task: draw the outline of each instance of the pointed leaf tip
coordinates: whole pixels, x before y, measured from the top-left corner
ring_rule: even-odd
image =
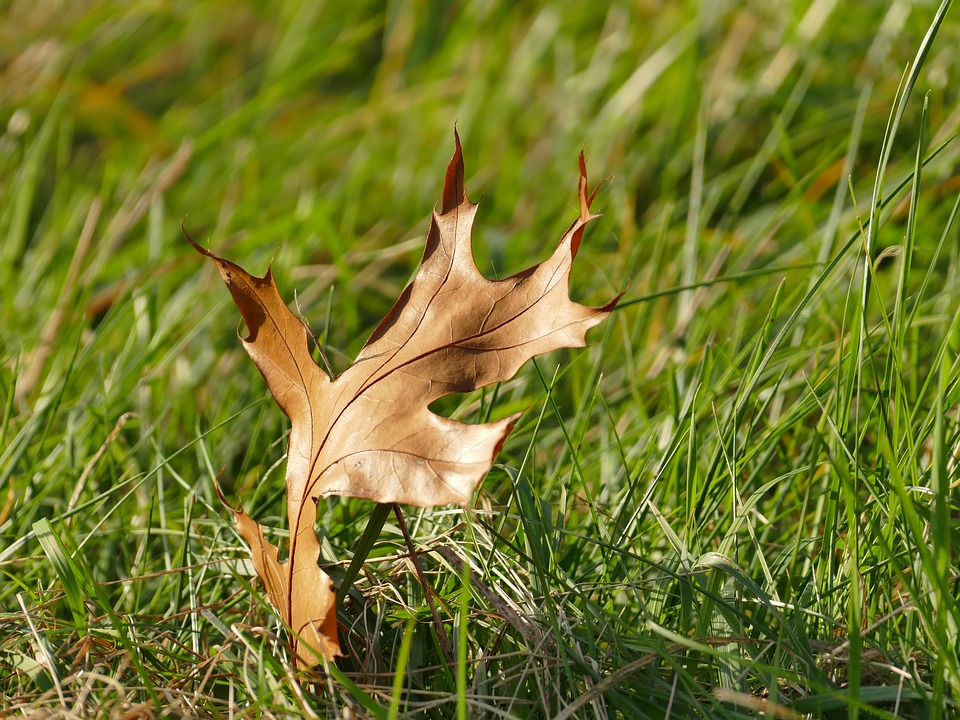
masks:
[[[571,249],[574,259],[577,255],[582,238],[584,226],[599,215],[589,212],[599,189],[604,183],[598,184],[591,193],[589,188],[584,150],[582,148],[579,157],[579,170],[580,174],[578,186],[578,192],[580,216],[577,222],[579,226],[574,230],[571,240]]]
[[[582,149],[579,156],[579,166],[580,174],[578,190],[580,205],[580,218],[582,222],[586,223],[593,217],[590,213],[590,208],[593,198],[589,193],[586,165],[584,153]]]
[[[196,243],[185,229],[185,220],[183,220],[180,225],[181,231],[184,236],[193,248],[199,253],[207,257],[213,257],[211,253]]]
[[[223,505],[232,512],[236,512],[232,506],[227,500],[218,482],[214,479],[214,488],[217,495],[222,504]],[[238,510],[243,511],[242,501]]]
[[[455,152],[447,168],[442,199],[441,213],[446,214],[466,201],[464,182],[464,168],[461,145],[459,135],[455,128]]]

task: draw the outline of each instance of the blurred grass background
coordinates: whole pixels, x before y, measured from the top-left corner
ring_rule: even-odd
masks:
[[[577,717],[750,717],[772,705],[802,716],[938,717],[951,712],[959,684],[955,555],[957,241],[950,213],[957,195],[957,146],[950,143],[928,164],[913,202],[906,187],[887,207],[871,238],[873,284],[862,302],[864,226],[897,89],[938,9],[931,2],[637,2],[633,3],[233,2],[68,3],[8,2],[0,26],[0,390],[5,410],[0,433],[0,682],[3,704],[23,714],[98,717],[344,716],[553,717],[583,697]],[[607,178],[575,269],[572,296],[594,305],[625,289],[624,304],[586,351],[555,353],[496,391],[440,402],[442,411],[470,421],[531,407],[481,492],[475,517],[443,508],[410,515],[448,632],[461,639],[463,678],[444,664],[434,623],[392,524],[341,620],[347,657],[336,672],[293,682],[231,520],[212,494],[215,477],[263,523],[280,528],[285,422],[235,337],[238,316],[218,280],[184,241],[179,229],[258,274],[272,261],[281,292],[296,303],[338,371],[344,369],[414,271],[457,127],[464,142],[468,195],[482,200],[474,241],[478,266],[491,277],[508,275],[544,258],[576,213],[577,153],[584,147],[592,180]],[[889,147],[888,190],[911,175],[922,129],[926,148],[937,148],[960,124],[956,19],[946,18]],[[371,507],[332,499],[320,523],[332,573],[348,560]],[[463,562],[472,563],[474,583],[464,596]]]

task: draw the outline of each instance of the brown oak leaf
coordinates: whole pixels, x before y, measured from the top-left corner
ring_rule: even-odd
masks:
[[[584,157],[580,156],[579,213],[550,259],[504,280],[492,281],[481,275],[472,258],[471,231],[478,207],[465,196],[463,160],[458,136],[455,151],[446,173],[440,213],[434,212],[419,270],[348,369],[332,380],[312,359],[305,327],[282,299],[269,269],[263,278],[252,276],[239,266],[189,242],[216,265],[245,321],[248,334],[240,339],[291,423],[285,482],[290,535],[289,560],[280,563],[277,548],[264,539],[262,527],[240,508],[233,511],[241,535],[253,550],[254,564],[271,600],[293,632],[296,663],[305,667],[338,655],[334,591],[329,577],[317,566],[321,546],[314,529],[319,498],[332,494],[424,507],[452,503],[466,506],[490,467],[519,415],[484,424],[466,424],[436,415],[427,408],[436,399],[510,379],[527,359],[558,348],[585,346],[585,332],[608,316],[619,297],[599,308],[586,307],[568,299],[569,273],[582,238],[596,190],[589,194]]]

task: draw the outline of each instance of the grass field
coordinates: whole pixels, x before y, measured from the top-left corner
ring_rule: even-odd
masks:
[[[960,89],[960,24],[944,2],[760,2],[468,3],[237,3],[220,0],[98,3],[35,1],[8,4],[0,37],[0,716],[95,718],[818,718],[942,718],[960,715],[960,527],[960,245],[958,241]],[[283,462],[289,426],[236,337],[239,316],[212,266],[190,248],[180,231],[259,274],[271,263],[284,296],[295,299],[335,370],[343,371],[417,268],[431,210],[440,197],[456,125],[464,144],[468,194],[481,202],[474,241],[477,264],[489,277],[506,276],[544,259],[577,213],[577,154],[584,147],[592,180],[607,178],[575,267],[571,296],[595,306],[624,291],[619,310],[590,335],[591,347],[542,356],[498,388],[438,401],[437,411],[470,423],[526,410],[470,510],[403,508],[430,592],[417,579],[397,520],[390,516],[339,616],[344,659],[311,672],[294,673],[279,624],[214,483],[268,527],[284,528]],[[340,582],[375,507],[367,501],[333,498],[321,503],[319,527],[327,573]]]

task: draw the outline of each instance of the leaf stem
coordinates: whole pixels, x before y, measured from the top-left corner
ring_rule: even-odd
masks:
[[[448,666],[454,666],[454,659],[452,647],[450,640],[446,633],[432,596],[434,592],[427,582],[419,558],[419,553],[415,548],[411,537],[409,533],[399,504],[394,504],[393,508],[395,516],[408,548],[410,557],[423,590],[426,601],[431,611],[436,628],[440,646]]]

